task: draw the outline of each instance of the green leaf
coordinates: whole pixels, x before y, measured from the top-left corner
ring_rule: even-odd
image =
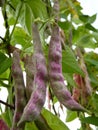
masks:
[[[73,35],[72,42],[75,44],[79,43],[78,42],[81,38],[82,37],[86,34],[86,35],[90,33],[89,32],[85,27],[86,26],[80,26],[76,29],[73,29],[72,32]]]
[[[82,22],[77,15],[73,17],[72,16],[72,20],[76,25],[77,23],[77,25],[82,23]]]
[[[92,116],[88,116],[90,117],[80,118],[80,119],[83,123],[87,123],[90,124],[97,126],[98,126],[98,117]]]
[[[98,38],[96,37],[98,36],[97,32],[91,33],[90,32],[87,28],[84,27],[86,26],[80,26],[76,29],[73,29],[73,37],[72,41],[75,45],[86,48],[94,48],[94,50],[97,46],[98,48],[98,44],[96,43]]]
[[[4,79],[8,80],[10,71],[8,68],[4,73],[0,74],[0,79]]]
[[[89,17],[88,15],[79,15],[79,19],[85,23],[88,21]]]
[[[3,53],[0,53],[0,74],[4,73],[11,65],[12,61],[11,58],[6,57]]]
[[[25,4],[23,2],[22,7],[20,11],[20,13],[19,10],[21,6],[21,1],[19,1],[16,8],[15,16],[17,17],[18,13],[19,13],[19,16],[18,21],[22,26],[25,30]]]
[[[27,35],[28,34],[24,31],[25,30],[20,27],[16,27],[13,34],[11,41],[11,44],[14,45],[18,44],[22,46],[22,49],[26,49],[31,46],[32,46],[31,41],[31,37]]]
[[[96,43],[93,39],[92,35],[90,34],[86,34],[82,36],[81,37],[77,42],[77,46],[78,45],[85,48],[91,48],[95,49],[98,45]]]
[[[73,52],[72,51],[68,46],[66,46],[66,50],[63,52],[63,56],[62,59],[63,57],[62,62],[62,69],[64,73],[78,73],[82,75],[84,75],[78,64],[78,62],[77,62]]]
[[[15,19],[11,13],[8,15],[8,22],[9,26],[12,25],[16,24],[15,23]]]
[[[96,87],[98,84],[98,80],[97,76],[93,75],[95,74],[89,73],[90,81],[92,85],[92,87]]]
[[[12,124],[11,120],[10,119],[9,112],[7,111],[3,113],[0,115],[1,119],[2,117],[4,121],[5,121],[9,128],[11,128]]]
[[[54,115],[49,111],[45,109],[44,110],[43,108],[42,113],[48,124],[53,130],[69,130],[69,129],[58,117]]]
[[[8,88],[9,86],[9,85],[5,83],[1,80],[0,81],[0,86]]]
[[[29,6],[27,2],[24,3],[23,4],[21,2],[20,0],[16,8],[16,13],[15,13],[15,16],[19,15],[18,21],[21,25],[27,34],[28,33],[31,36],[32,33],[32,21],[34,20],[32,18],[33,17],[33,14],[31,8]],[[21,9],[20,12],[19,12],[19,9],[20,9],[21,5],[22,4],[22,7]],[[18,14],[19,13],[19,14]]]
[[[6,58],[6,56],[2,53],[0,51],[0,63],[2,63]]]
[[[27,2],[30,7],[35,18],[36,18],[40,17],[41,19],[46,20],[47,16],[47,12],[45,4],[40,0],[28,0]]]
[[[98,32],[93,32],[92,35],[95,39],[97,42],[98,40]]]
[[[66,121],[67,122],[73,121],[76,117],[77,119],[77,112],[72,112],[74,111],[67,110],[67,114]]]
[[[30,1],[32,0],[28,0],[24,3],[23,3],[20,13],[18,21],[22,26],[28,34],[32,36],[32,24],[35,17],[35,19],[40,18],[42,20],[46,20],[48,17],[47,13],[46,6],[41,0],[38,0],[34,1],[36,0],[32,1],[34,0]],[[17,5],[16,9],[16,13],[15,16],[19,15],[18,14],[19,8],[20,10],[21,3],[20,1]]]
[[[38,130],[35,124],[34,123],[34,122],[30,123],[26,123],[25,128],[25,130]]]
[[[64,73],[64,76],[67,81],[70,85],[74,87],[75,85],[76,87],[75,81],[73,79],[73,74],[71,73]]]
[[[90,23],[94,23],[96,19],[97,14],[95,14],[91,16],[88,21]]]
[[[32,36],[32,13],[31,9],[28,4],[25,4],[25,27],[28,33],[28,34]]]
[[[98,94],[93,94],[91,98],[91,102],[93,110],[92,108],[92,112],[98,117]]]
[[[98,67],[98,61],[90,58],[85,58],[85,61],[89,63]]]
[[[16,7],[19,2],[19,0],[12,0],[10,1],[14,8],[16,8]]]
[[[79,15],[80,20],[84,22],[85,23],[90,23],[90,24],[94,22],[96,19],[96,14],[92,15],[94,16],[84,15]]]
[[[85,35],[82,37],[81,38],[79,41],[79,43],[83,44],[81,43],[86,44],[89,42],[91,36],[88,34],[86,35]]]
[[[71,22],[67,21],[63,22],[58,22],[59,26],[64,30],[69,30],[70,29],[72,25]]]
[[[92,25],[88,23],[88,24],[85,25],[86,28],[92,31],[97,32],[97,28],[96,30]]]

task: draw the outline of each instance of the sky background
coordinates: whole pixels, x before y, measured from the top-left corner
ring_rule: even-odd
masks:
[[[85,14],[90,15],[90,16],[96,14],[97,14],[97,18],[93,25],[94,27],[98,29],[98,0],[78,0],[81,4],[83,8],[82,12]],[[66,123],[67,125],[70,129],[71,130],[78,130],[76,129],[80,127],[80,123],[79,120],[75,119],[77,120],[72,121],[74,122]],[[4,37],[2,36],[4,36],[5,29],[3,25],[3,20],[2,15],[0,10],[0,36]],[[5,88],[1,90],[0,93],[0,100],[6,101],[6,98],[7,92]],[[60,118],[65,122],[65,117],[66,113],[62,113],[62,110],[61,113],[63,115],[65,115]],[[93,130],[97,130],[95,129],[93,128]],[[57,105],[58,107],[58,104]]]

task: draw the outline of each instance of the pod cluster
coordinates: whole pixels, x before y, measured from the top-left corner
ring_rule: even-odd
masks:
[[[15,107],[15,112],[13,120],[14,124],[12,128],[18,127],[21,126],[20,128],[24,128],[24,122],[37,121],[41,123],[45,122],[44,121],[40,113],[44,105],[46,96],[46,91],[47,81],[49,81],[51,88],[52,89],[54,94],[62,104],[66,107],[71,110],[81,111],[85,111],[85,110],[80,104],[75,101],[70,92],[67,88],[64,82],[64,78],[62,72],[62,49],[61,42],[60,31],[59,27],[57,23],[59,18],[58,16],[59,12],[59,5],[58,0],[54,0],[54,6],[55,22],[52,27],[52,31],[51,38],[49,46],[48,65],[47,69],[46,61],[45,57],[43,53],[41,42],[38,29],[37,23],[34,23],[32,28],[33,38],[34,51],[33,55],[29,56],[26,56],[24,63],[25,64],[26,78],[26,88],[24,84],[22,70],[20,64],[20,59],[19,54],[16,50],[13,54],[13,57],[12,74],[14,81],[15,85],[15,96],[16,100]],[[50,129],[51,128],[47,128],[47,130]]]

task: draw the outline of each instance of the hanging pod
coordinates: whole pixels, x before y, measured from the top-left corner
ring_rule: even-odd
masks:
[[[64,78],[62,74],[62,50],[61,43],[60,30],[58,25],[57,24],[59,17],[58,18],[59,10],[59,4],[58,0],[54,0],[54,5],[53,10],[54,8],[55,21],[54,25],[52,27],[52,31],[51,38],[49,46],[49,75],[50,85],[55,95],[58,99],[60,102],[61,103],[66,107],[71,110],[84,111],[85,109],[72,98],[71,93],[70,93],[65,85],[64,80]]]
[[[60,32],[59,27],[55,24],[53,27],[52,34],[49,47],[49,73],[50,85],[55,95],[61,103],[69,109],[72,110],[77,110],[84,111],[84,108],[79,104],[72,98],[71,94],[66,87],[64,82],[64,78],[62,74],[62,50],[60,38]]]
[[[11,130],[16,130],[20,129],[18,130],[23,130],[25,125],[24,124],[19,127],[17,127],[17,124],[20,119],[21,116],[23,112],[23,110],[26,104],[26,101],[25,88],[23,77],[23,74],[20,63],[20,59],[19,52],[15,51],[13,52],[12,65],[12,72],[11,70],[14,84],[15,96],[15,110],[13,120],[13,125]]]
[[[29,121],[33,121],[39,116],[45,102],[46,94],[46,90],[47,74],[47,70],[45,60],[45,58],[43,54],[42,49],[41,43],[38,30],[37,28],[37,24],[35,22],[33,25],[33,36],[34,52],[33,56],[34,60],[34,65],[35,71],[33,85],[33,91],[29,100],[25,108],[24,109],[22,116],[18,124],[19,126],[22,122]]]

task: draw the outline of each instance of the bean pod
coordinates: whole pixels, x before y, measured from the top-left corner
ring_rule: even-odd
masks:
[[[13,119],[13,123],[12,130],[16,130],[20,129],[20,130],[24,128],[24,125],[23,125],[19,127],[17,127],[17,124],[20,119],[21,116],[23,112],[23,110],[26,104],[26,101],[25,88],[24,82],[23,75],[20,63],[20,57],[18,52],[16,51],[13,52],[13,56],[12,61],[13,59],[12,68],[12,75],[14,84],[15,94],[15,110]]]
[[[33,121],[39,116],[43,106],[45,102],[46,92],[46,88],[47,74],[47,70],[45,60],[45,58],[42,52],[42,48],[40,40],[39,33],[37,27],[37,26],[35,23],[33,26],[33,35],[34,51],[34,56],[33,54],[34,62],[34,66],[35,70],[34,81],[33,86],[34,88],[30,98],[25,108],[24,107],[24,111],[22,115],[21,119],[18,124],[21,124],[22,122],[29,121]]]
[[[60,39],[60,31],[58,26],[56,25],[54,25],[51,39],[49,47],[49,74],[50,84],[52,88],[54,93],[57,97],[59,101],[69,109],[74,110],[84,110],[84,108],[74,100],[71,96],[71,94],[67,89],[64,83],[64,78],[62,74],[62,51]]]
[[[28,101],[30,97],[32,92],[33,92],[33,88],[35,87],[33,87],[34,75],[35,72],[33,71],[35,71],[34,66],[34,62],[33,58],[34,60],[33,55],[28,56],[30,55],[26,55],[25,59],[24,57],[24,61],[26,76],[26,94]]]
[[[70,93],[65,85],[64,80],[64,78],[62,74],[62,49],[61,45],[60,30],[57,24],[55,23],[52,28],[52,33],[50,42],[49,47],[49,74],[50,84],[55,95],[61,103],[69,109],[71,110],[75,110],[84,111],[84,108],[79,104],[72,98],[71,93]],[[57,0],[53,0],[55,1],[54,6],[54,13],[57,13],[58,15],[59,10],[59,6],[58,6],[59,4]],[[56,23],[58,17],[56,15]]]

